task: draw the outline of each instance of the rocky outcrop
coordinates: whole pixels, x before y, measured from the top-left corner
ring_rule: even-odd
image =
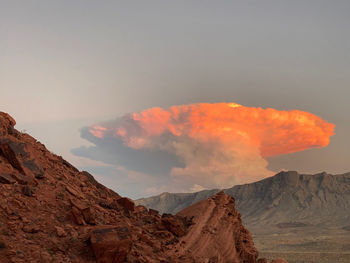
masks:
[[[81,172],[59,156],[55,155],[46,149],[45,146],[30,136],[14,129],[15,122],[9,115],[0,112],[0,262],[44,262],[95,262],[106,263],[129,262],[151,263],[168,262],[242,262],[257,263],[257,253],[250,234],[242,225],[239,214],[236,210],[233,198],[221,193],[176,215],[166,214],[160,215],[157,211],[140,206],[136,206],[132,200],[120,196],[116,193],[100,184],[87,172]]]
[[[219,263],[232,262],[256,262],[258,256],[258,252],[255,247],[250,233],[247,229],[243,227],[241,220],[241,216],[235,208],[235,203],[234,199],[223,192],[220,192],[210,198],[197,203],[189,207],[177,214],[187,219],[191,219],[193,223],[189,229],[188,234],[182,238],[175,248],[178,256],[185,255],[189,253],[193,256],[195,262],[215,262]]]

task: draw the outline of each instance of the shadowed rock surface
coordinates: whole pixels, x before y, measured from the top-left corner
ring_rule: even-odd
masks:
[[[88,172],[81,172],[59,156],[53,154],[47,150],[45,146],[30,136],[14,129],[15,121],[7,114],[0,112],[0,263],[39,262],[98,262],[103,263],[136,262],[140,263],[177,262],[191,263],[196,262],[216,263],[237,262],[256,263],[258,254],[248,230],[243,227],[239,214],[235,208],[234,199],[222,192],[187,209],[176,215],[166,214],[160,215],[157,211],[140,206],[136,206],[132,200],[120,196],[116,193],[100,184]]]

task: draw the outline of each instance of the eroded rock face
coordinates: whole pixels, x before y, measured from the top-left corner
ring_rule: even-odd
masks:
[[[187,218],[191,218],[193,224],[189,229],[188,234],[180,240],[180,244],[176,246],[179,255],[184,255],[190,252],[196,262],[215,262],[219,263],[232,262],[242,262],[253,263],[257,262],[258,252],[255,247],[250,233],[242,224],[240,214],[236,211],[234,199],[223,192],[219,193],[207,199],[197,203],[179,212],[178,215]]]
[[[131,250],[133,241],[131,237],[130,231],[128,227],[116,226],[108,226],[106,227],[99,227],[95,229],[91,232],[90,238],[92,246],[98,262],[113,262],[117,263],[126,261],[127,257]]]
[[[81,172],[59,156],[54,155],[35,139],[14,129],[15,121],[7,114],[0,112],[0,263],[15,262],[68,262],[81,263],[98,262],[103,263],[130,262],[140,263],[179,262],[247,262],[255,263],[257,256],[250,233],[242,226],[239,213],[235,209],[234,200],[222,193],[196,205],[192,209],[186,209],[178,215],[160,215],[157,211],[134,205],[132,200],[120,196],[116,193],[100,184],[87,172]]]

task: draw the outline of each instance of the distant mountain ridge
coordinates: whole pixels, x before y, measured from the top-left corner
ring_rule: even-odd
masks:
[[[350,173],[335,175],[328,174],[324,172],[312,175],[308,174],[300,174],[295,171],[283,171],[273,176],[254,183],[239,185],[224,190],[225,193],[235,198],[238,210],[241,212],[243,221],[249,226],[274,226],[278,225],[282,227],[295,224],[319,226],[330,226],[347,227],[350,223]],[[179,193],[177,194],[165,193],[153,197],[136,200],[136,203],[162,212],[174,214],[183,209],[220,191],[218,188],[211,190],[205,190],[194,193]]]

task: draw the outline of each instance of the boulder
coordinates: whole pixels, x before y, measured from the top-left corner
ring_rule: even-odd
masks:
[[[72,213],[75,218],[77,223],[80,225],[84,225],[87,223],[92,225],[96,223],[95,221],[95,217],[92,208],[88,202],[79,200],[77,199],[70,199],[70,202],[72,206]]]
[[[25,174],[25,173],[21,164],[19,160],[17,159],[16,154],[9,144],[10,143],[4,142],[0,144],[0,155],[2,155],[12,166],[14,168],[20,172],[20,173]]]
[[[45,173],[43,169],[35,160],[36,159],[32,159],[28,160],[25,160],[23,163],[24,167],[30,170],[36,179],[41,179],[45,178]]]
[[[162,225],[169,231],[175,235],[175,236],[180,237],[185,235],[187,231],[185,230],[187,229],[184,222],[183,218],[179,217],[180,216],[175,216],[168,214],[163,214],[161,221]]]
[[[10,175],[4,174],[0,174],[0,183],[7,184],[12,184],[16,182],[15,179],[13,179]]]
[[[129,229],[126,227],[106,226],[108,227],[100,227],[96,228],[91,232],[90,237],[91,244],[96,258],[98,263],[112,263],[127,262],[127,257],[131,249],[132,242],[130,233]]]
[[[117,199],[117,203],[121,206],[128,211],[133,212],[135,210],[135,206],[134,202],[130,199],[125,197],[121,197],[123,198]]]

